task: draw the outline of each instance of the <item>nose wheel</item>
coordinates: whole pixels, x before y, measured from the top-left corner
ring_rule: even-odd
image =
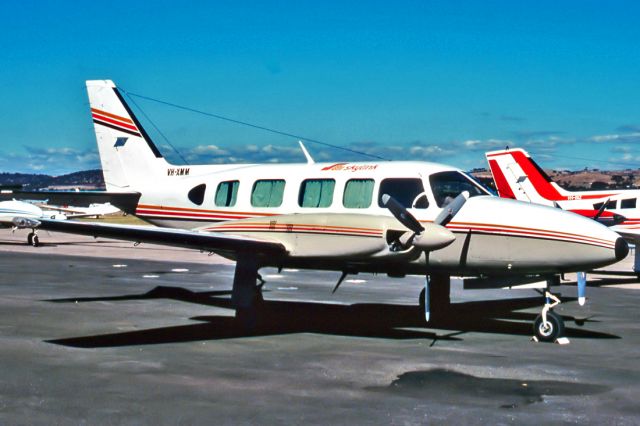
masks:
[[[545,304],[540,315],[536,317],[533,328],[534,336],[538,341],[547,342],[554,342],[564,336],[564,321],[561,316],[554,312],[553,308],[561,303],[560,299],[547,290],[545,293]]]
[[[552,311],[549,311],[546,316],[546,320],[540,315],[538,315],[534,323],[534,333],[539,341],[548,342],[555,342],[558,338],[563,336],[564,332],[564,321],[561,316]]]

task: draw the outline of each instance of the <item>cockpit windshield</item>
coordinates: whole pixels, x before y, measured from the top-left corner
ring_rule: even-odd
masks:
[[[438,207],[443,207],[464,191],[468,191],[471,197],[482,195],[491,195],[476,182],[462,173],[455,171],[446,171],[432,174],[429,178],[434,197]]]

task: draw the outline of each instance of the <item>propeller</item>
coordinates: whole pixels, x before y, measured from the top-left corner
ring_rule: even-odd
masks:
[[[460,210],[469,197],[469,192],[464,191],[444,207],[443,211],[435,218],[434,223],[421,224],[407,209],[391,196],[387,194],[383,194],[381,198],[382,203],[393,215],[397,220],[410,230],[402,235],[399,240],[401,246],[406,247],[413,246],[428,251],[436,250],[447,246],[455,240],[455,235],[445,227]],[[424,285],[424,315],[427,322],[430,320],[430,279],[427,275]]]
[[[586,276],[586,272],[577,272],[577,279],[578,297],[578,301],[580,306],[584,306],[586,299],[586,285],[587,281]]]
[[[442,225],[429,223],[423,225],[402,205],[396,200],[388,194],[383,194],[381,198],[382,203],[393,215],[397,220],[410,230],[402,235],[398,240],[401,247],[406,248],[413,246],[426,251],[430,251],[440,249],[449,245],[455,240],[454,234]]]

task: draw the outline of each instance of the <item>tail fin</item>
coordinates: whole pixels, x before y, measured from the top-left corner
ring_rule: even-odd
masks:
[[[93,80],[86,82],[87,89],[99,152],[105,181],[108,191],[130,191],[152,182],[166,172],[168,164],[141,125],[125,101],[113,82],[109,80]]]
[[[515,148],[506,150],[489,152],[485,154],[500,196],[506,198],[510,198],[542,204],[553,205],[553,202],[568,199],[559,191],[566,192],[555,185],[550,178],[531,158],[527,152],[522,149]]]

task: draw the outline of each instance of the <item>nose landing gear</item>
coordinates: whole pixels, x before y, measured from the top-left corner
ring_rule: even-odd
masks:
[[[564,336],[564,321],[561,316],[555,313],[552,309],[561,303],[560,299],[547,289],[545,292],[545,304],[540,315],[536,317],[533,328],[534,334],[534,340],[545,342],[555,342]]]

